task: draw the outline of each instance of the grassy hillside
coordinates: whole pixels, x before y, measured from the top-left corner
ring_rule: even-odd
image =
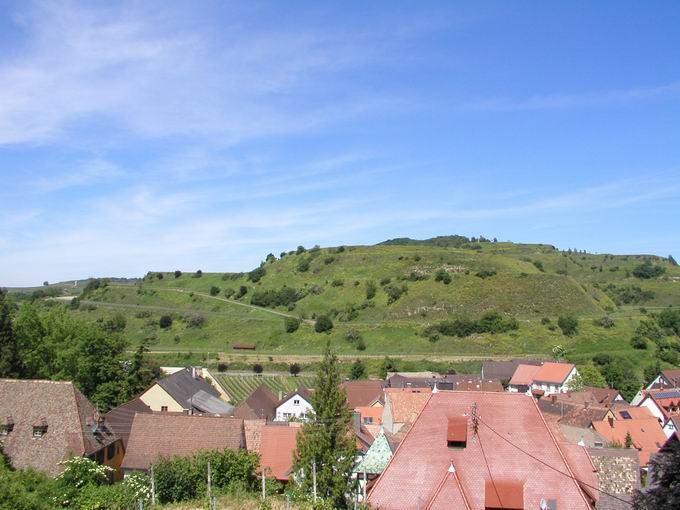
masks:
[[[666,258],[638,255],[620,256],[562,252],[549,245],[496,242],[474,242],[453,236],[422,241],[392,240],[380,245],[300,250],[275,257],[269,256],[258,271],[251,273],[194,273],[152,272],[136,283],[114,282],[85,294],[77,314],[92,320],[104,321],[120,313],[126,318],[125,332],[135,343],[146,339],[156,351],[230,352],[233,342],[256,343],[258,354],[317,354],[328,337],[341,354],[413,354],[479,356],[524,354],[548,354],[553,346],[560,343],[578,354],[614,352],[640,355],[630,347],[630,339],[644,313],[680,303],[680,269]],[[431,325],[454,318],[477,319],[490,311],[518,320],[518,328],[503,332],[476,334],[461,338],[442,335],[430,339],[423,332]],[[572,315],[579,319],[578,334],[565,337],[556,324],[559,315]],[[331,316],[335,326],[329,333],[315,333],[314,320],[323,313]],[[297,331],[288,334],[283,324],[287,315],[304,320]],[[614,319],[615,327],[603,328],[593,321],[608,315]],[[645,262],[655,275],[646,279],[636,276]],[[159,328],[160,315],[169,315],[174,319],[171,327]]]

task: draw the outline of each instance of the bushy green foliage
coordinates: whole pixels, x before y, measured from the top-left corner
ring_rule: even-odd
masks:
[[[154,471],[156,482],[156,492],[159,502],[164,503],[180,502],[196,499],[205,495],[207,490],[207,465],[209,460],[211,465],[213,490],[217,493],[231,493],[245,490],[254,491],[257,485],[256,470],[259,464],[259,459],[257,455],[243,450],[235,451],[227,449],[223,451],[202,451],[191,457],[182,457],[164,458],[154,464]]]
[[[219,287],[212,285],[209,292],[212,297],[216,296],[221,293],[219,292],[221,291]]]
[[[55,498],[55,502],[62,506],[70,507],[77,498],[79,494],[85,487],[92,486],[100,486],[108,482],[109,475],[113,473],[114,469],[107,466],[101,465],[90,459],[85,457],[71,457],[73,458],[61,462],[65,469],[56,477],[57,489],[57,494]]]
[[[90,279],[83,290],[81,297],[87,297],[95,291],[101,288],[105,288],[108,284],[108,281],[104,279],[100,279]]]
[[[266,269],[262,266],[261,266],[248,273],[248,280],[253,281],[251,282],[256,283],[260,281],[266,274]]]
[[[360,359],[356,359],[352,364],[350,368],[350,373],[349,375],[350,379],[355,380],[362,379],[366,378],[366,368],[364,364]]]
[[[203,275],[202,269],[201,271],[200,269],[196,271],[193,276],[195,278],[201,278]]]
[[[680,440],[675,439],[669,442],[658,454],[651,456],[649,470],[650,476],[649,485],[642,490],[636,490],[633,499],[633,509],[638,510],[674,510],[680,507]]]
[[[496,312],[488,312],[479,319],[475,320],[461,318],[443,322],[426,328],[425,333],[427,337],[433,332],[437,332],[447,336],[467,337],[473,334],[490,333],[501,333],[519,329],[519,324],[517,320],[513,318],[505,318],[500,314]]]
[[[127,323],[125,316],[122,313],[118,312],[108,319],[102,324],[102,328],[106,331],[111,333],[124,331]]]
[[[366,299],[368,300],[372,300],[375,296],[377,291],[377,287],[374,281],[370,280],[366,282]]]
[[[617,305],[624,304],[640,304],[654,299],[655,293],[649,290],[644,290],[639,286],[632,285],[628,286],[620,287],[612,283],[606,286],[603,290]]]
[[[223,291],[225,298],[229,299],[233,297],[236,292],[236,290],[232,288],[227,288]]]
[[[630,401],[641,388],[642,383],[632,362],[626,358],[609,356],[606,363],[602,364],[599,369],[606,381],[609,387],[618,389],[626,400]]]
[[[574,317],[570,315],[560,316],[558,319],[558,325],[562,332],[566,336],[574,336],[578,331],[578,320]]]
[[[607,329],[611,328],[615,326],[615,321],[609,316],[604,316],[604,317],[593,319],[593,324],[596,326],[601,327]]]
[[[400,286],[391,284],[387,285],[383,288],[388,297],[387,304],[392,304],[401,298],[405,294],[408,292],[408,287],[404,284]]]
[[[659,313],[657,320],[660,327],[666,329],[670,331],[674,334],[680,336],[680,309],[672,309],[668,308]]]
[[[18,377],[22,371],[22,362],[20,356],[19,344],[17,340],[12,322],[13,321],[10,304],[8,300],[6,292],[0,287],[0,377]]]
[[[543,263],[541,261],[536,260],[531,263],[540,271],[543,272],[545,271]]]
[[[273,289],[254,291],[251,297],[251,304],[264,307],[287,306],[301,299],[305,296],[304,292],[298,291],[291,287],[284,287],[278,290]]]
[[[435,274],[434,280],[437,282],[441,282],[447,285],[451,283],[452,279],[450,274],[445,270],[443,269],[439,269]]]
[[[182,275],[182,271],[178,270],[175,270],[174,272],[174,276],[176,279],[181,277]]]
[[[239,299],[248,293],[248,289],[246,286],[242,285],[239,288],[238,292],[234,295],[235,299]]]
[[[287,317],[284,322],[285,326],[285,331],[288,333],[293,333],[299,329],[300,324],[300,320],[296,318],[292,317]]]
[[[577,368],[579,372],[584,386],[593,387],[606,387],[607,384],[606,381],[601,373],[598,368],[593,365],[587,364],[589,365],[582,365]]]
[[[634,268],[632,272],[633,276],[642,279],[649,279],[654,278],[660,276],[665,272],[665,268],[661,266],[653,264],[650,260],[646,260],[646,261],[639,265]]]
[[[315,327],[315,331],[318,333],[330,331],[333,327],[333,323],[329,316],[325,315],[321,315],[316,318]]]
[[[172,326],[173,321],[171,316],[169,315],[162,315],[159,320],[159,325],[162,329],[166,329]]]
[[[289,373],[294,376],[296,376],[300,373],[301,369],[300,365],[297,363],[291,363],[289,367]]]
[[[648,345],[646,339],[643,337],[637,336],[633,336],[631,340],[631,346],[635,349],[647,349]]]
[[[310,264],[309,260],[306,258],[301,258],[298,263],[297,266],[297,271],[300,272],[306,272],[309,270]]]
[[[55,481],[43,473],[30,469],[15,471],[9,469],[2,459],[2,453],[0,450],[0,510],[53,510],[55,506],[54,499],[57,493]]]
[[[497,274],[497,272],[493,270],[482,270],[475,273],[475,276],[484,279],[491,277]]]

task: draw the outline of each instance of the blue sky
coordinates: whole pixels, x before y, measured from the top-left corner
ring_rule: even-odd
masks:
[[[265,255],[304,245],[370,244],[401,235],[419,238],[456,233],[614,253],[680,254],[680,5],[676,2],[368,2],[129,2],[0,2],[0,285],[25,285],[92,276],[139,276],[150,270],[240,271],[254,268]]]

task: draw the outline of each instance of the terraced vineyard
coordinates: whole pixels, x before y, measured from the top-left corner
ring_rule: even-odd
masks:
[[[310,387],[313,383],[313,376],[302,376],[298,377],[288,376],[256,376],[219,374],[215,376],[218,382],[231,397],[233,403],[238,404],[247,398],[256,389],[263,383],[267,385],[277,396],[280,394],[284,395],[300,386]]]

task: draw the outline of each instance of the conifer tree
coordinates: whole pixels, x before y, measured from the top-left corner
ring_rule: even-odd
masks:
[[[633,498],[633,509],[638,510],[674,510],[680,507],[680,441],[675,434],[668,441],[660,451],[651,457],[649,468],[650,478],[648,487],[636,491]]]
[[[13,327],[10,305],[5,291],[0,288],[0,377],[20,377],[21,364],[18,345]]]
[[[345,497],[348,490],[356,453],[356,444],[352,426],[352,416],[348,407],[346,393],[339,385],[341,381],[337,357],[332,351],[328,342],[324,353],[324,357],[317,371],[314,389],[311,395],[311,402],[315,411],[308,416],[309,420],[303,427],[298,437],[295,461],[297,471],[302,473],[301,482],[301,489],[308,494],[313,494],[313,465],[316,465],[317,494],[320,499],[334,508],[346,508],[347,504]]]

